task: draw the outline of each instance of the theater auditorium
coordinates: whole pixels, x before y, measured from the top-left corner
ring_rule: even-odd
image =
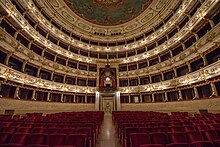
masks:
[[[0,0],[0,147],[220,147],[220,0]]]

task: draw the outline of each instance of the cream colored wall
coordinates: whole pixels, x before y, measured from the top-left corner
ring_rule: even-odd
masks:
[[[198,113],[199,111],[199,109],[206,109],[210,112],[215,113],[220,113],[220,98],[211,98],[209,99],[202,99],[187,101],[170,102],[152,103],[145,103],[127,104],[121,104],[121,110],[124,111],[151,111],[164,112],[171,113],[169,112],[179,111],[183,111],[192,113]]]
[[[52,113],[61,112],[80,111],[94,111],[95,109],[95,104],[82,104],[66,103],[48,102],[29,101],[21,100],[9,99],[1,98],[0,101],[0,114],[4,114],[5,110],[15,110],[15,114],[22,114],[20,115],[27,113],[40,112],[45,114]]]

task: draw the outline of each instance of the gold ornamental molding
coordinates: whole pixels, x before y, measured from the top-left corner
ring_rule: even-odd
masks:
[[[44,17],[34,6],[34,4],[29,1],[29,3],[25,3],[22,1],[23,6],[24,7],[33,11],[28,12],[31,13],[35,16],[36,21],[38,21],[40,20],[40,22],[44,27],[46,29],[56,36],[62,40],[64,41],[69,40],[67,35],[62,32],[54,27],[52,32],[51,29],[50,25],[51,25]],[[171,20],[166,23],[166,25],[164,25],[164,28],[160,29],[157,34],[153,33],[154,39],[155,40],[149,40],[152,42],[163,35],[165,35],[167,31],[173,28],[178,19],[182,18],[182,15],[180,14],[184,14],[185,11],[189,9],[189,5],[193,5],[192,0],[191,3],[187,3],[187,1],[185,1],[182,5],[181,9],[178,11],[182,13],[177,13],[173,16]],[[83,42],[76,40],[74,40],[74,44],[71,45],[81,48],[83,45],[84,49],[90,50],[94,50],[98,52],[111,52],[127,50],[132,49],[132,46],[127,46],[129,47],[124,49],[124,46],[110,47],[107,48],[105,47],[98,46],[87,44]],[[112,40],[112,42],[123,41],[124,41],[130,37],[131,37],[132,39],[131,34],[127,35],[123,35],[121,39],[119,40]],[[85,34],[84,38],[85,37],[86,37],[90,40],[94,40],[96,37],[96,36],[89,34]],[[80,31],[82,32],[76,32],[78,36],[82,36],[85,29],[84,29]],[[101,36],[103,37],[96,41],[102,42],[105,41],[105,37],[103,36]],[[146,29],[152,29],[152,26],[147,26]],[[140,30],[137,32],[142,33],[143,33],[143,26],[140,32]],[[59,21],[59,19],[55,17],[52,19]],[[74,32],[75,30],[77,28],[74,28],[74,30],[70,30],[70,32]],[[40,4],[41,2],[46,6],[47,5],[43,3],[43,1],[39,1]],[[44,10],[48,13],[50,13],[50,11],[47,11],[47,9]],[[61,25],[64,27],[68,25],[65,24]],[[141,46],[144,44],[141,44],[137,43],[136,46],[138,45],[142,45]],[[69,18],[68,19],[72,16],[69,16],[65,18]],[[66,21],[63,21],[64,24]],[[64,36],[62,37],[60,38],[60,36]],[[63,10],[66,11],[66,9]],[[51,15],[55,13],[50,14]],[[41,21],[41,20],[45,20],[43,21]],[[148,40],[148,38],[145,39]],[[80,28],[82,27],[81,25]]]
[[[212,64],[201,69],[186,75],[173,79],[160,82],[156,83],[138,86],[120,87],[119,90],[122,93],[132,93],[143,92],[147,92],[160,91],[169,89],[178,88],[184,86],[190,85],[205,81],[215,77],[218,77],[220,74],[220,60]]]
[[[118,88],[121,93],[127,93],[148,92],[157,91],[176,88],[193,84],[211,79],[220,75],[220,60],[212,64],[194,72],[177,78],[156,83],[138,86],[122,87]],[[4,79],[25,85],[33,86],[39,88],[47,89],[55,91],[71,92],[78,93],[95,93],[96,91],[96,87],[89,87],[74,85],[65,84],[47,80],[42,79],[31,76],[20,72],[6,66],[2,64],[0,64],[0,77]]]
[[[73,85],[61,83],[56,82],[52,81],[46,80],[25,74],[8,67],[2,64],[0,64],[0,77],[6,80],[12,81],[16,83],[21,83],[19,84],[27,85],[39,88],[51,90],[56,91],[70,92],[79,93],[95,93],[96,89],[96,87],[81,86],[77,85]]]
[[[67,57],[72,58],[85,61],[89,62],[91,61],[89,59],[85,57],[81,57],[54,44],[42,36],[33,28],[28,24],[27,24],[25,19],[23,17],[14,7],[10,2],[5,2],[7,3],[1,3],[2,6],[6,11],[21,27],[25,31],[32,36],[35,41],[37,41],[49,49],[51,49],[55,52],[59,54],[66,55]],[[170,39],[166,42],[164,43],[152,50],[136,56],[138,57],[142,56],[141,59],[149,58],[150,56],[154,56],[164,51],[168,48],[172,46],[182,39],[185,36],[190,33],[190,29],[191,31],[203,18],[208,12],[210,10],[214,7],[216,3],[211,0],[207,0],[200,8],[199,10],[181,30]],[[109,52],[115,52],[125,50],[129,50],[134,49],[138,47],[143,46],[149,42],[155,39],[157,35],[155,36],[149,36],[144,39],[144,40],[133,43],[126,46],[108,47],[93,47],[87,44],[84,44],[80,42],[75,41],[71,38],[68,36],[66,36],[57,30],[53,27],[44,19],[38,19],[44,22],[43,23],[43,24],[47,24],[51,29],[51,33],[52,32],[56,34],[65,41],[68,41],[71,45],[76,46],[80,48],[87,49],[92,51]],[[126,63],[133,62],[134,59],[141,60],[138,58],[133,58],[133,60],[129,60],[131,59],[129,58],[122,62]],[[91,62],[95,62],[94,59],[90,58],[92,61]],[[37,10],[33,8],[30,10],[34,11]],[[159,34],[162,32],[157,32],[155,33]],[[112,62],[112,59],[110,59],[109,62]],[[211,1],[209,4],[207,1]],[[97,59],[100,61],[103,59]]]

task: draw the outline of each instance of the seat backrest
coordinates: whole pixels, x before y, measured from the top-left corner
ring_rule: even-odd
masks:
[[[0,133],[0,144],[3,144],[8,143],[8,142],[10,138],[10,133],[2,133],[4,132]]]
[[[9,133],[13,134],[16,130],[18,128],[14,127],[4,127],[2,130],[2,132]]]
[[[46,134],[30,134],[28,140],[27,141],[27,145],[36,144],[44,144],[46,139]]]
[[[133,133],[139,133],[139,128],[135,127],[127,127],[123,130],[125,130],[125,137],[129,138],[130,134]]]
[[[51,135],[47,135],[46,140],[46,144],[50,146],[59,145],[64,145],[66,140],[66,135],[64,134],[49,134]]]
[[[76,132],[78,134],[85,134],[86,136],[86,138],[92,137],[91,130],[90,128],[78,128]]]
[[[157,132],[169,132],[169,131],[168,127],[156,127],[155,130],[156,128]]]
[[[202,131],[202,134],[205,140],[212,141],[220,139],[220,137],[216,131],[214,130],[205,130],[207,131]]]
[[[1,144],[1,147],[24,147],[24,145],[18,144]]]
[[[194,126],[190,125],[188,126],[184,126],[184,128],[185,132],[190,131],[195,131],[196,130]]]
[[[186,143],[174,143],[170,144],[167,144],[166,147],[190,147],[190,144]]]
[[[10,143],[22,144],[25,145],[27,138],[29,134],[25,133],[16,133],[14,134],[13,134],[9,142]]]
[[[190,144],[190,147],[215,147],[213,143],[209,141],[200,141],[198,142],[194,142]]]
[[[76,133],[76,129],[72,128],[64,128],[60,130],[60,133],[63,134],[68,134],[66,135],[71,134],[75,134]]]
[[[155,132],[148,134],[150,135],[151,143],[156,144],[165,144],[169,143],[169,140],[167,134],[163,132]]]
[[[197,125],[196,127],[198,131],[210,130],[209,129],[207,125],[206,125]]]
[[[182,132],[171,132],[173,133],[168,133],[169,138],[171,143],[187,143],[188,142],[187,139],[186,134]]]
[[[197,131],[193,131],[191,132],[186,132],[187,136],[189,142],[202,141],[203,141],[203,137],[201,133]]]
[[[130,134],[130,147],[139,147],[141,145],[145,144],[149,144],[150,142],[150,136],[146,133],[134,133]]]
[[[33,129],[32,127],[31,133],[43,133],[44,131],[45,130],[41,127],[34,127]]]
[[[181,126],[174,126],[170,127],[170,132],[183,132],[183,127]]]
[[[151,127],[142,127],[140,128],[139,128],[141,133],[148,133],[155,132],[155,129]]]
[[[31,129],[32,128],[26,127],[19,127],[18,129],[17,127],[16,133],[20,132],[21,133],[29,133]]]
[[[78,147],[86,147],[86,135],[84,134],[71,134],[73,135],[69,135],[67,138],[66,144],[68,145],[72,145]]]
[[[49,134],[55,134],[59,133],[60,129],[56,128],[51,128],[47,129],[44,129],[44,133]]]
[[[144,145],[139,146],[141,147],[165,147],[165,145],[161,144],[146,144]]]

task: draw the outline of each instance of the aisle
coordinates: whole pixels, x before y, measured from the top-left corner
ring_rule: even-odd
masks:
[[[98,138],[97,140],[96,147],[121,147],[120,143],[119,142],[119,138],[118,140],[117,134],[115,130],[115,128],[112,121],[112,116],[110,115],[105,115],[103,123],[101,127],[100,133]]]

